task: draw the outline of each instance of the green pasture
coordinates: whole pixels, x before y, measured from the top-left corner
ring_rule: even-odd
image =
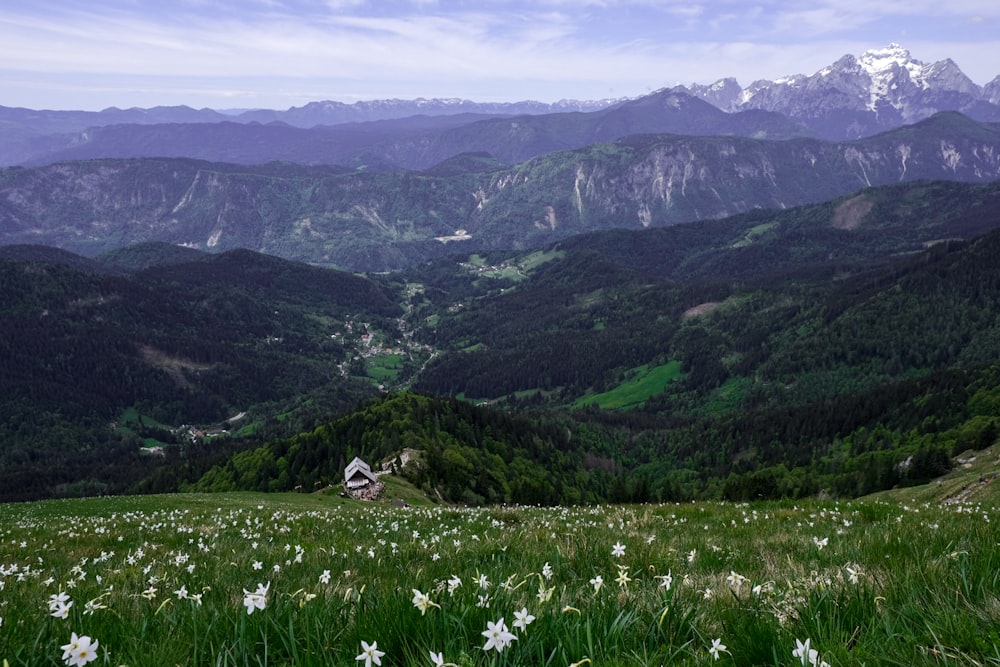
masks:
[[[97,643],[95,664],[119,666],[173,665],[338,666],[365,664],[365,647],[385,665],[918,665],[1000,665],[997,576],[1000,566],[998,515],[992,506],[873,499],[845,502],[615,506],[559,508],[499,507],[473,509],[438,505],[397,507],[387,501],[364,503],[324,494],[243,494],[101,498],[0,505],[0,660],[14,667],[69,664],[62,656],[73,635]]]
[[[653,367],[644,365],[632,370],[629,378],[610,391],[597,394],[591,394],[578,398],[573,407],[583,407],[590,404],[595,404],[605,409],[626,409],[638,406],[650,398],[663,392],[666,385],[682,377],[681,365],[680,361],[672,361],[666,364]]]

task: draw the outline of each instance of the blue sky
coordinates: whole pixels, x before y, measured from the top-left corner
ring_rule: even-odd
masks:
[[[811,74],[841,57],[896,42],[927,63],[950,57],[980,86],[1000,74],[1000,3],[993,0],[695,0],[492,0],[88,0],[5,0],[0,7],[0,105],[55,109],[87,109],[184,104],[198,108],[286,108],[328,98],[348,103],[364,99],[450,97],[486,101],[630,98],[679,83],[710,83],[724,76],[735,76],[741,84],[798,73]]]

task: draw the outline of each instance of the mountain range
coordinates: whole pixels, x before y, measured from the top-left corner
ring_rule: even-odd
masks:
[[[275,163],[253,166],[202,162],[184,158],[149,158],[82,160],[32,168],[10,168],[0,171],[0,244],[46,244],[90,256],[143,241],[161,241],[209,251],[244,248],[297,260],[358,271],[392,270],[457,252],[533,248],[583,232],[613,228],[640,229],[723,217],[757,209],[779,209],[831,199],[870,186],[929,179],[985,182],[1000,178],[1000,129],[995,125],[975,122],[955,112],[943,112],[919,123],[860,140],[840,143],[811,139],[766,140],[734,136],[640,134],[576,149],[550,152],[510,166],[487,154],[463,153],[423,171],[380,171]],[[707,103],[666,92],[643,101],[657,107]],[[497,143],[519,130],[506,119]]]
[[[928,64],[913,58],[905,48],[893,44],[855,56],[847,55],[812,75],[797,74],[774,81],[758,80],[744,87],[730,77],[711,84],[660,90],[642,98],[592,101],[482,103],[453,99],[379,100],[347,104],[331,101],[315,102],[285,111],[255,110],[228,113],[185,107],[160,107],[149,109],[107,109],[101,112],[47,111],[0,107],[0,165],[36,165],[71,159],[180,156],[252,164],[275,160],[315,164],[422,169],[461,152],[485,150],[505,162],[517,162],[548,151],[579,147],[640,132],[751,136],[777,139],[804,135],[835,141],[858,139],[922,120],[940,111],[958,111],[980,122],[1000,122],[1000,76],[982,86],[972,82],[951,59]],[[709,104],[703,106],[682,98],[687,94]]]
[[[112,107],[99,112],[44,110],[0,107],[0,165],[50,162],[63,158],[63,154],[95,141],[101,128],[122,127],[118,132],[129,132],[147,139],[139,154],[153,156],[172,154],[161,152],[170,142],[157,143],[155,137],[162,133],[143,134],[142,128],[152,126],[223,125],[274,126],[288,130],[345,126],[334,135],[338,140],[371,141],[365,137],[403,135],[466,124],[482,118],[593,111],[611,107],[616,101],[577,102],[567,101],[550,104],[535,102],[499,103],[482,103],[453,99],[434,99],[398,100],[359,101],[350,105],[333,101],[315,102],[283,111],[267,110],[249,110],[237,113],[225,113],[209,109],[196,110],[185,106],[121,109]],[[322,159],[325,164],[337,159],[337,153]],[[266,155],[248,160],[252,162],[270,160]],[[295,161],[315,159],[305,156]],[[187,128],[187,132],[196,132],[197,128]],[[222,159],[216,154],[208,159]]]
[[[857,138],[921,120],[941,110],[955,110],[978,120],[994,122],[1000,120],[1000,75],[981,87],[969,79],[951,59],[928,64],[912,57],[909,51],[894,42],[884,48],[870,50],[857,57],[848,54],[812,75],[797,74],[773,81],[763,80],[754,81],[744,88],[733,78],[722,79],[712,84],[679,88],[730,112],[758,109],[778,112],[814,131],[820,137],[836,140]]]
[[[779,139],[809,135],[807,131],[776,113],[752,111],[729,114],[689,95],[665,91],[596,112],[514,116],[497,116],[462,114],[321,126],[305,129],[282,124],[200,123],[123,124],[89,129],[65,145],[47,148],[45,153],[22,162],[26,166],[46,164],[58,161],[119,157],[184,157],[247,164],[283,161],[309,165],[338,165],[367,170],[392,171],[426,168],[465,152],[486,152],[509,165],[553,151],[578,148],[635,134],[727,135]]]

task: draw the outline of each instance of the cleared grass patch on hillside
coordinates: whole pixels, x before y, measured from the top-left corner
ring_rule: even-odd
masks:
[[[64,647],[96,642],[97,665],[294,665],[302,667],[362,664],[376,650],[383,665],[719,665],[1000,664],[996,594],[1000,533],[995,509],[972,504],[907,504],[881,501],[536,508],[394,507],[387,503],[366,504],[318,494],[225,494],[106,498],[0,506],[0,658],[13,667],[68,664]]]
[[[632,370],[630,378],[610,391],[598,394],[592,394],[579,398],[574,404],[575,409],[588,405],[595,404],[604,409],[628,409],[640,405],[653,396],[660,394],[668,384],[682,377],[681,362],[675,361],[650,368],[647,364]]]
[[[470,270],[483,277],[508,280],[515,282],[521,282],[529,274],[540,266],[552,260],[562,258],[566,254],[562,251],[535,251],[515,260],[507,261],[497,265],[489,265],[484,257],[475,253],[468,258],[467,263]]]
[[[753,387],[753,381],[749,378],[743,378],[738,377],[728,379],[719,387],[712,391],[698,411],[703,414],[721,414],[738,408],[747,392]]]
[[[733,248],[745,247],[753,244],[759,238],[778,226],[778,222],[770,222],[754,226],[747,231],[742,239],[733,244]]]

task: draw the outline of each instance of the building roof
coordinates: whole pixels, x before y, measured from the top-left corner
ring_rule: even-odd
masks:
[[[345,481],[347,481],[359,474],[367,478],[372,482],[376,482],[377,480],[370,470],[370,466],[364,461],[358,457],[355,457],[347,466],[345,469],[344,476]]]

